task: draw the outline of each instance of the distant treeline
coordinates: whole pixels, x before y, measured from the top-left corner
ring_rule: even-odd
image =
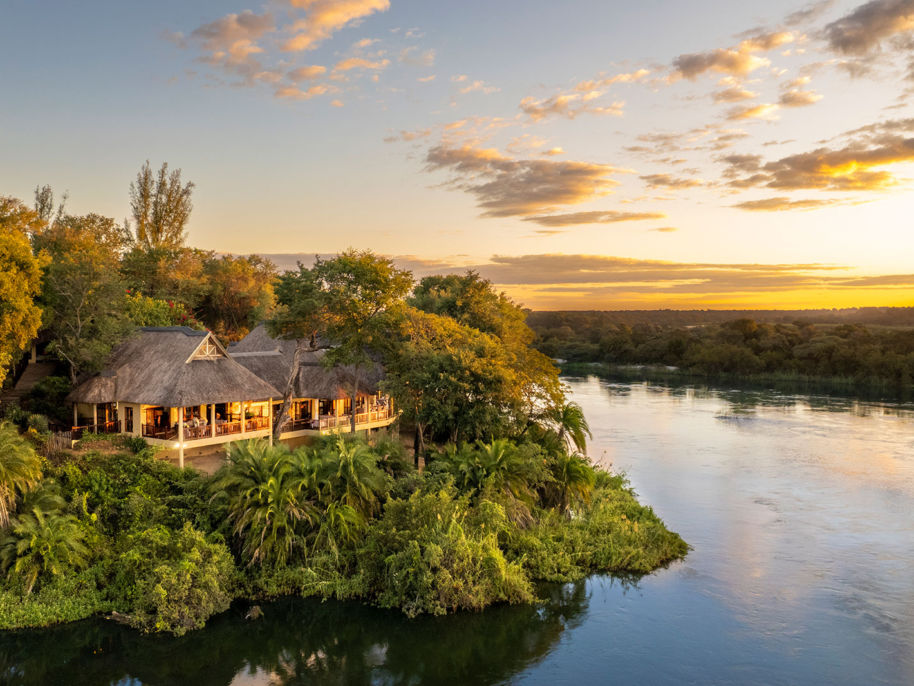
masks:
[[[611,365],[660,365],[675,366],[685,373],[710,377],[743,377],[843,379],[891,390],[909,390],[914,376],[914,329],[856,324],[814,324],[799,319],[791,323],[762,322],[746,317],[702,325],[618,321],[615,317],[633,314],[626,312],[543,312],[532,314],[527,321],[537,333],[536,347],[547,355],[571,362],[596,362]],[[662,322],[665,314],[674,319],[677,314],[687,322],[688,312],[647,312]],[[912,309],[895,309],[902,321]]]
[[[603,331],[609,326],[620,324],[631,326],[642,324],[669,327],[674,327],[719,324],[745,318],[766,323],[793,323],[798,322],[823,325],[860,324],[871,326],[904,327],[914,327],[914,307],[865,307],[861,308],[789,310],[630,310],[608,311],[529,311],[527,322],[536,331],[556,329],[566,326],[581,332],[587,331],[589,335],[595,331]]]

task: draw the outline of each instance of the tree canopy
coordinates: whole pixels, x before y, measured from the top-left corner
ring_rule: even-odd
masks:
[[[69,365],[71,380],[75,380],[80,373],[99,369],[113,347],[129,333],[132,325],[126,314],[126,290],[118,270],[122,251],[129,241],[126,231],[111,219],[93,214],[80,217],[65,215],[34,237],[36,248],[47,252],[51,257],[42,286],[41,303],[47,312],[45,325],[50,338],[49,349]]]
[[[44,253],[33,253],[29,240],[29,232],[39,229],[40,222],[36,214],[14,199],[0,196],[0,385],[3,381],[16,354],[24,349],[38,332],[41,322],[41,310],[35,301],[41,290],[42,272],[48,261]]]

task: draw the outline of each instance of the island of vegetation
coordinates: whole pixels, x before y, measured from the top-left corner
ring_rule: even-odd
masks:
[[[103,615],[145,631],[187,633],[236,601],[252,603],[283,595],[360,600],[413,615],[482,609],[494,603],[535,603],[537,581],[569,582],[593,573],[642,575],[686,554],[688,545],[638,500],[624,478],[593,465],[586,456],[587,423],[579,406],[568,401],[552,360],[535,349],[524,311],[475,273],[415,279],[386,258],[353,249],[282,274],[261,258],[220,256],[183,246],[192,188],[164,166],[156,175],[146,163],[131,190],[134,221],[128,228],[98,215],[70,216],[47,188],[37,188],[34,210],[11,198],[0,198],[0,377],[22,374],[21,352],[37,338],[55,371],[13,402],[4,403],[0,439],[0,629],[38,627]],[[225,342],[236,341],[264,320],[271,335],[295,342],[296,355],[322,348],[326,367],[345,367],[357,381],[360,370],[376,365],[384,370],[383,387],[401,413],[393,431],[339,433],[293,447],[267,438],[229,442],[223,466],[213,474],[175,467],[139,436],[86,434],[73,445],[59,446],[54,429],[70,420],[66,397],[78,381],[102,369],[110,352],[140,326],[187,326],[210,329]],[[277,426],[284,425],[298,362],[292,365]]]

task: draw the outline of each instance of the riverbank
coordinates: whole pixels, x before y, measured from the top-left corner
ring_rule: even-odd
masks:
[[[596,571],[637,577],[686,555],[687,544],[636,498],[626,481],[563,451],[550,454],[535,445],[498,441],[439,453],[423,473],[414,471],[400,444],[392,440],[374,443],[339,439],[292,451],[253,442],[235,444],[229,465],[212,477],[159,461],[144,447],[99,450],[97,445],[50,461],[32,500],[25,502],[2,546],[8,559],[14,548],[24,563],[11,563],[0,591],[0,628],[8,630],[48,626],[103,615],[144,631],[180,634],[199,629],[235,602],[252,604],[283,596],[359,601],[415,616],[538,602],[535,582],[579,580]],[[20,543],[37,532],[36,545],[50,545],[55,560]]]

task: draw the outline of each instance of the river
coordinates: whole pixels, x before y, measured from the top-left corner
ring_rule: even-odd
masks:
[[[574,399],[583,406],[594,433],[589,452],[596,461],[626,473],[641,498],[694,547],[686,559],[630,584],[599,575],[579,584],[543,587],[544,604],[533,607],[497,607],[482,613],[407,621],[401,614],[355,604],[292,599],[264,605],[264,619],[246,623],[240,607],[212,620],[208,628],[181,638],[146,637],[101,619],[0,637],[0,678],[14,684],[256,686],[268,684],[459,684],[519,683],[524,684],[914,684],[914,407],[767,392],[605,382],[594,378],[569,380]]]

